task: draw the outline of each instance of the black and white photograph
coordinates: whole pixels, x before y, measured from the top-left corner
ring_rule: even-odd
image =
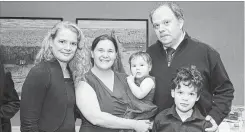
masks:
[[[245,117],[244,54],[245,6],[244,1],[6,1],[0,0],[0,132],[182,132],[186,131],[205,132],[245,132]]]
[[[21,93],[21,88],[23,84],[23,82],[31,67],[33,67],[35,58],[36,55],[41,46],[41,42],[42,42],[44,36],[52,26],[54,26],[57,22],[62,21],[62,18],[34,18],[8,17],[0,17],[0,23],[1,27],[0,34],[1,34],[0,39],[1,43],[0,46],[1,60],[4,65],[7,72],[11,72],[13,80],[15,84],[15,88],[19,96]]]

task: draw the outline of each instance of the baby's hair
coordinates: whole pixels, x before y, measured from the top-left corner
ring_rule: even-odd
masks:
[[[136,52],[131,55],[128,62],[130,65],[131,68],[131,62],[133,59],[141,57],[144,61],[146,61],[149,66],[152,66],[152,60],[149,54],[145,52],[142,51]]]
[[[191,87],[192,85],[196,90],[197,88],[197,95],[199,96],[202,90],[203,83],[203,79],[200,72],[197,70],[196,66],[192,65],[188,67],[182,67],[177,70],[177,74],[175,78],[173,80],[173,85],[175,85],[171,88],[174,89],[178,89],[180,88],[180,84],[182,81],[183,85]]]

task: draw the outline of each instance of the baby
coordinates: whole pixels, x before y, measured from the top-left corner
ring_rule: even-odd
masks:
[[[133,108],[127,109],[126,113],[125,114],[125,118],[136,119],[147,119],[152,120],[154,117],[157,111],[157,107],[154,103],[153,105],[153,100],[155,89],[155,78],[149,75],[150,70],[151,72],[152,62],[151,57],[145,52],[140,51],[135,53],[130,56],[129,61],[131,73],[133,75],[128,76],[127,78],[127,82],[129,86],[131,91],[136,99],[140,101],[136,101],[132,100],[133,106]]]

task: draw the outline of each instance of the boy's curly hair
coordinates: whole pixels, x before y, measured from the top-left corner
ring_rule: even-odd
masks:
[[[199,96],[202,90],[203,83],[203,79],[200,72],[197,70],[196,66],[192,65],[188,67],[182,67],[177,70],[177,74],[175,78],[173,80],[173,85],[175,85],[171,88],[173,89],[177,88],[176,89],[180,88],[180,83],[183,82],[185,83],[182,83],[186,86],[192,86],[197,89],[197,95]]]

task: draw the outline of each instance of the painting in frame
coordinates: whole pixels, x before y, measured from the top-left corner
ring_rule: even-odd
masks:
[[[120,56],[124,71],[128,74],[130,74],[130,70],[128,62],[128,60],[131,54],[138,51],[146,51],[146,50],[148,46],[148,19],[110,19],[104,18],[106,19],[88,18],[78,18],[77,17],[76,22],[79,27],[83,32],[86,39],[88,45],[91,46],[94,39],[99,36],[103,34],[107,34],[112,36],[116,39],[119,49]]]
[[[57,23],[63,20],[63,18],[50,18],[30,17],[0,17],[0,57],[2,63],[4,64],[5,72],[11,72],[15,87],[16,90],[19,95],[21,94],[21,89],[24,81],[27,75],[30,70],[34,65],[35,57],[41,47],[41,43],[44,37],[47,33],[49,29],[50,29]]]

